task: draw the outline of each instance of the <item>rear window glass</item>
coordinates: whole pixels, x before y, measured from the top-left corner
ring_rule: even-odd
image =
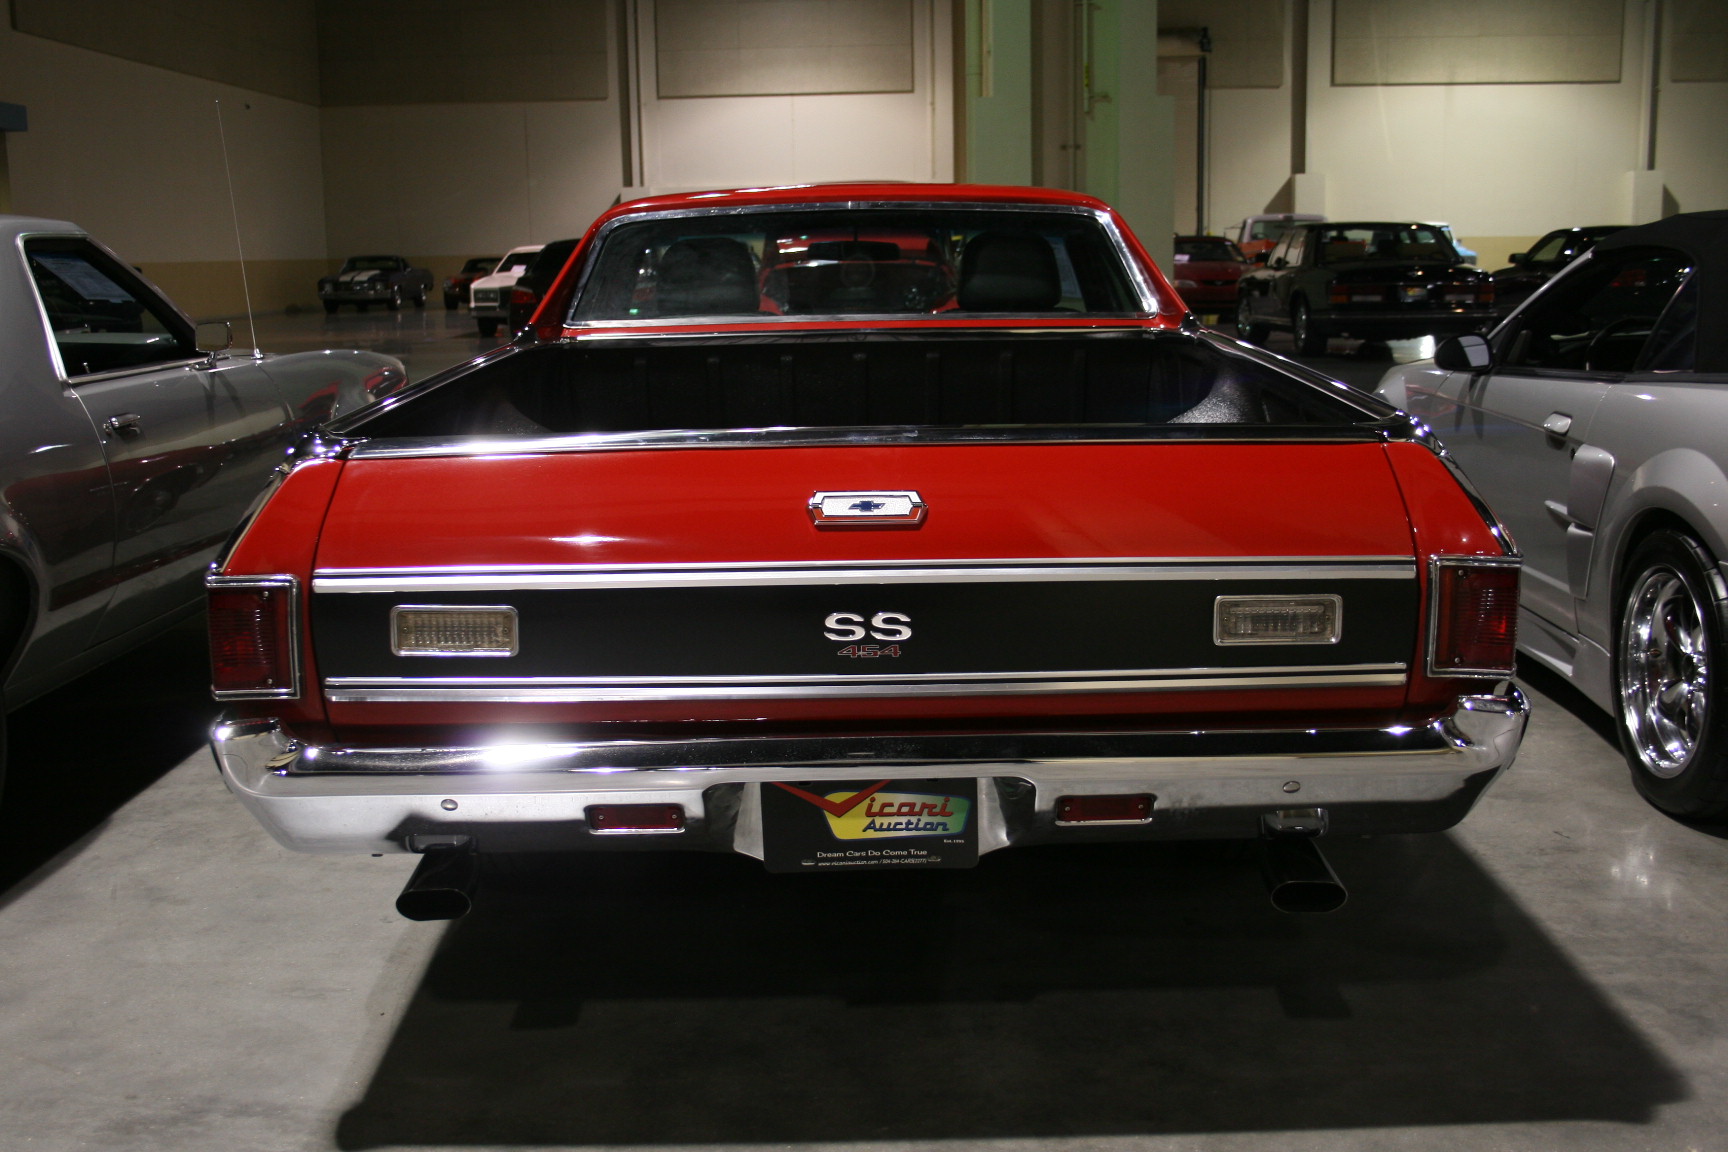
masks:
[[[733,317],[927,315],[949,312],[1036,314],[1060,313],[1133,314],[1143,309],[1114,239],[1090,214],[1030,211],[868,209],[850,211],[817,209],[658,217],[615,225],[602,240],[572,317],[577,322]]]
[[[1463,260],[1445,230],[1434,226],[1390,223],[1354,225],[1316,229],[1315,234],[1320,245],[1319,262],[1328,264],[1364,260],[1420,260],[1456,263]]]

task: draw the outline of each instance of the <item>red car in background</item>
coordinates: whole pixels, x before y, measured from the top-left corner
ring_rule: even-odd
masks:
[[[1250,265],[1239,249],[1227,238],[1209,236],[1176,236],[1174,243],[1173,283],[1184,300],[1195,312],[1205,314],[1233,314],[1236,306],[1240,279]]]
[[[461,307],[468,299],[469,290],[474,281],[489,274],[502,258],[495,256],[469,258],[457,273],[443,280],[443,299],[445,309],[452,310]]]
[[[592,226],[517,341],[331,424],[289,464],[208,579],[216,694],[230,710],[212,738],[227,785],[281,843],[299,850],[422,855],[397,909],[422,920],[466,912],[485,852],[659,849],[742,853],[781,873],[960,868],[1015,845],[1214,838],[1259,841],[1279,907],[1324,911],[1344,895],[1314,844],[1325,835],[1433,831],[1454,825],[1513,758],[1527,714],[1511,676],[1519,561],[1507,538],[1418,424],[1382,402],[1200,327],[1119,216],[1098,200],[1054,189],[862,183],[657,197],[616,206]]]

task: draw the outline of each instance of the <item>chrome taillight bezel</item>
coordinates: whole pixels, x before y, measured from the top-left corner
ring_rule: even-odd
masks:
[[[290,575],[228,575],[212,574],[205,577],[206,592],[261,590],[277,590],[285,592],[286,612],[284,645],[287,657],[287,684],[281,687],[249,689],[218,689],[212,685],[212,696],[218,700],[271,699],[291,699],[301,696],[302,688],[299,579]]]
[[[1460,678],[1509,677],[1515,673],[1517,608],[1513,616],[1514,639],[1511,659],[1505,667],[1468,667],[1456,666],[1440,667],[1437,662],[1441,618],[1442,570],[1449,568],[1497,568],[1519,570],[1523,563],[1522,558],[1514,556],[1434,555],[1428,559],[1428,616],[1425,665],[1426,674],[1431,677]]]

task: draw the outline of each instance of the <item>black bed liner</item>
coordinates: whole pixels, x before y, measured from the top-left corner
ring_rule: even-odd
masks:
[[[341,429],[368,438],[614,434],[677,429],[1179,425],[1212,424],[1338,428],[1384,417],[1370,403],[1314,384],[1212,339],[1179,334],[1052,332],[892,336],[816,336],[588,339],[527,346],[433,381]]]

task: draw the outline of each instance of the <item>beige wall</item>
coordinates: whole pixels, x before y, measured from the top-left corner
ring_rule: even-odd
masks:
[[[619,114],[616,100],[523,104],[414,105],[328,108],[323,111],[323,159],[329,254],[337,259],[366,250],[461,259],[577,235],[614,200],[622,183]]]
[[[319,112],[314,106],[167,70],[19,32],[0,22],[0,99],[28,107],[29,131],[7,134],[13,212],[70,220],[89,230],[126,260],[147,268],[167,264],[212,268],[236,259],[235,205],[238,209],[241,239],[248,262],[322,262],[326,256]],[[198,316],[241,311],[239,293],[230,296],[187,276],[164,276],[197,296],[173,293],[182,307]],[[313,300],[313,283],[299,289],[265,276],[263,293],[254,281],[253,300],[258,308],[282,308],[297,298]],[[217,121],[217,99],[221,102],[235,190],[232,207]]]
[[[815,95],[777,95],[687,98],[659,98],[654,33],[654,0],[639,0],[641,16],[634,30],[635,58],[641,73],[640,171],[634,183],[658,191],[853,179],[944,180],[953,179],[951,14],[948,0],[911,0],[911,91]],[[686,12],[703,0],[679,0]],[[861,9],[874,18],[882,4]],[[717,7],[729,6],[725,0],[711,0]],[[844,4],[827,9],[844,14]]]

